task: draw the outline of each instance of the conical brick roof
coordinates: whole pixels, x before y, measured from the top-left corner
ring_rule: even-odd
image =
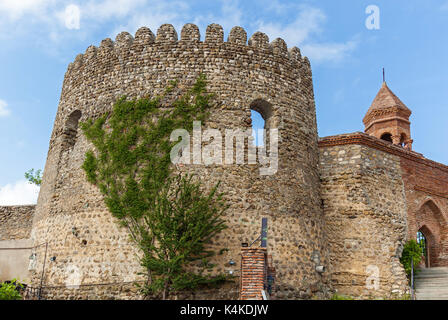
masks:
[[[371,105],[367,113],[374,110],[383,109],[393,107],[398,107],[406,110],[410,112],[412,111],[408,108],[406,106],[391,90],[388,86],[386,82],[383,82],[383,84],[377,95]]]
[[[391,90],[388,86],[386,82],[383,82],[382,86],[372,103],[368,110],[364,119],[367,120],[368,116],[376,111],[380,111],[388,109],[396,108],[400,109],[408,116],[410,116],[412,112]]]

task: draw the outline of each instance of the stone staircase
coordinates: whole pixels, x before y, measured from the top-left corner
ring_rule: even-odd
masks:
[[[415,279],[416,299],[419,300],[448,300],[448,267],[436,267],[432,268],[422,268],[418,274]]]

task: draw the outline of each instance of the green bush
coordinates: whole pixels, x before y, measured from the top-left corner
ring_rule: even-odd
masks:
[[[356,300],[353,297],[349,296],[339,295],[337,294],[333,294],[333,297],[332,295],[331,300]]]
[[[18,288],[19,288],[23,289],[23,285],[19,283],[18,283],[16,279],[13,279],[10,283],[5,282],[0,284],[0,300],[21,300],[22,298],[21,294],[19,293]]]
[[[417,268],[421,261],[423,249],[417,241],[413,239],[411,239],[405,244],[400,261],[402,264],[408,277],[408,279],[410,279],[412,267],[412,263],[411,262],[413,258],[414,268],[414,275],[416,275],[419,270]]]

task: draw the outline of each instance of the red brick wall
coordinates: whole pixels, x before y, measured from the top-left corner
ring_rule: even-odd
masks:
[[[448,266],[448,167],[433,162],[428,160],[423,160],[402,157],[401,160],[403,178],[406,192],[408,217],[408,237],[415,239],[418,231],[422,231],[427,240],[427,245],[429,253],[429,267]]]
[[[240,300],[262,300],[262,289],[263,291],[266,277],[266,255],[267,253],[266,248],[254,248],[248,247],[246,248],[242,248],[241,253],[242,257],[241,264],[241,287]]]

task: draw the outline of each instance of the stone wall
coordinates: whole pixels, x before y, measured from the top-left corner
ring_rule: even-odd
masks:
[[[404,271],[399,261],[407,233],[406,224],[406,202],[399,157],[358,143],[348,135],[323,138],[320,142],[320,155],[322,202],[324,208],[327,240],[329,244],[331,261],[328,269],[336,293],[361,298],[386,298],[403,295],[407,289],[407,283]]]
[[[358,143],[396,156],[400,158],[401,173],[405,189],[406,199],[407,223],[408,228],[407,239],[416,239],[417,231],[421,231],[426,236],[429,255],[422,265],[427,267],[448,266],[448,227],[448,166],[428,159],[421,154],[402,147],[390,144],[370,136],[364,133],[355,133],[353,134],[341,135],[333,137],[327,137],[321,140],[321,146],[344,145]]]
[[[240,246],[242,242],[250,243],[259,236],[261,218],[269,218],[268,244],[276,272],[276,286],[279,298],[289,299],[306,298],[315,295],[325,296],[329,286],[328,276],[315,272],[315,257],[327,265],[328,250],[323,233],[323,213],[320,207],[317,132],[311,68],[307,58],[302,58],[298,48],[289,49],[281,38],[270,43],[266,34],[257,32],[247,41],[246,32],[238,26],[231,30],[228,40],[224,42],[222,26],[212,24],[207,29],[204,42],[200,42],[199,29],[190,23],[182,29],[180,41],[172,25],[161,25],[156,36],[147,28],[140,28],[134,37],[125,32],[119,34],[114,42],[109,39],[103,40],[98,48],[91,46],[70,64],[64,79],[60,102],[53,130],[33,227],[33,239],[35,243],[48,242],[48,257],[55,257],[54,261],[47,261],[46,285],[58,286],[71,281],[71,270],[77,270],[81,284],[102,283],[116,283],[138,280],[136,273],[141,269],[134,255],[138,252],[129,241],[127,233],[119,227],[105,207],[98,189],[88,183],[81,167],[86,151],[92,148],[76,125],[77,120],[84,121],[110,111],[116,99],[126,94],[130,98],[159,95],[171,80],[178,79],[180,88],[190,87],[201,72],[207,77],[209,91],[216,94],[210,117],[202,126],[219,129],[223,134],[225,129],[251,129],[251,110],[261,111],[269,128],[279,128],[278,172],[270,176],[260,176],[260,165],[202,165],[186,166],[185,170],[197,173],[209,187],[221,181],[221,187],[230,206],[226,218],[229,228],[214,239],[213,248],[229,248],[227,252],[214,258],[218,272],[234,272],[237,276],[240,269]],[[34,276],[37,283],[44,256],[43,247],[36,249],[37,261]],[[230,260],[237,262],[236,266],[228,264]]]
[[[63,286],[49,286],[43,285],[41,293],[41,298],[45,300],[125,300],[146,299],[141,294],[134,282],[124,282],[122,283],[111,283],[91,284],[75,286],[71,285]],[[238,299],[239,287],[237,281],[230,281],[217,288],[203,288],[193,291],[188,291],[170,294],[168,299],[175,300],[234,300]],[[37,300],[39,293],[39,287],[28,287],[24,296],[25,300]],[[159,297],[154,297],[151,299],[159,299]]]
[[[30,238],[33,217],[36,206],[28,205],[30,206],[0,206],[0,281],[9,281],[15,278],[25,283],[30,283],[30,278],[28,268],[29,257],[31,253],[32,242]]]
[[[23,283],[30,283],[30,275],[28,269],[29,258],[32,251],[32,243],[30,239],[20,239],[16,240],[0,240],[0,282],[16,279]]]
[[[0,240],[7,240],[26,239],[30,238],[33,217],[35,209],[35,205],[28,205],[26,206],[0,206]]]

